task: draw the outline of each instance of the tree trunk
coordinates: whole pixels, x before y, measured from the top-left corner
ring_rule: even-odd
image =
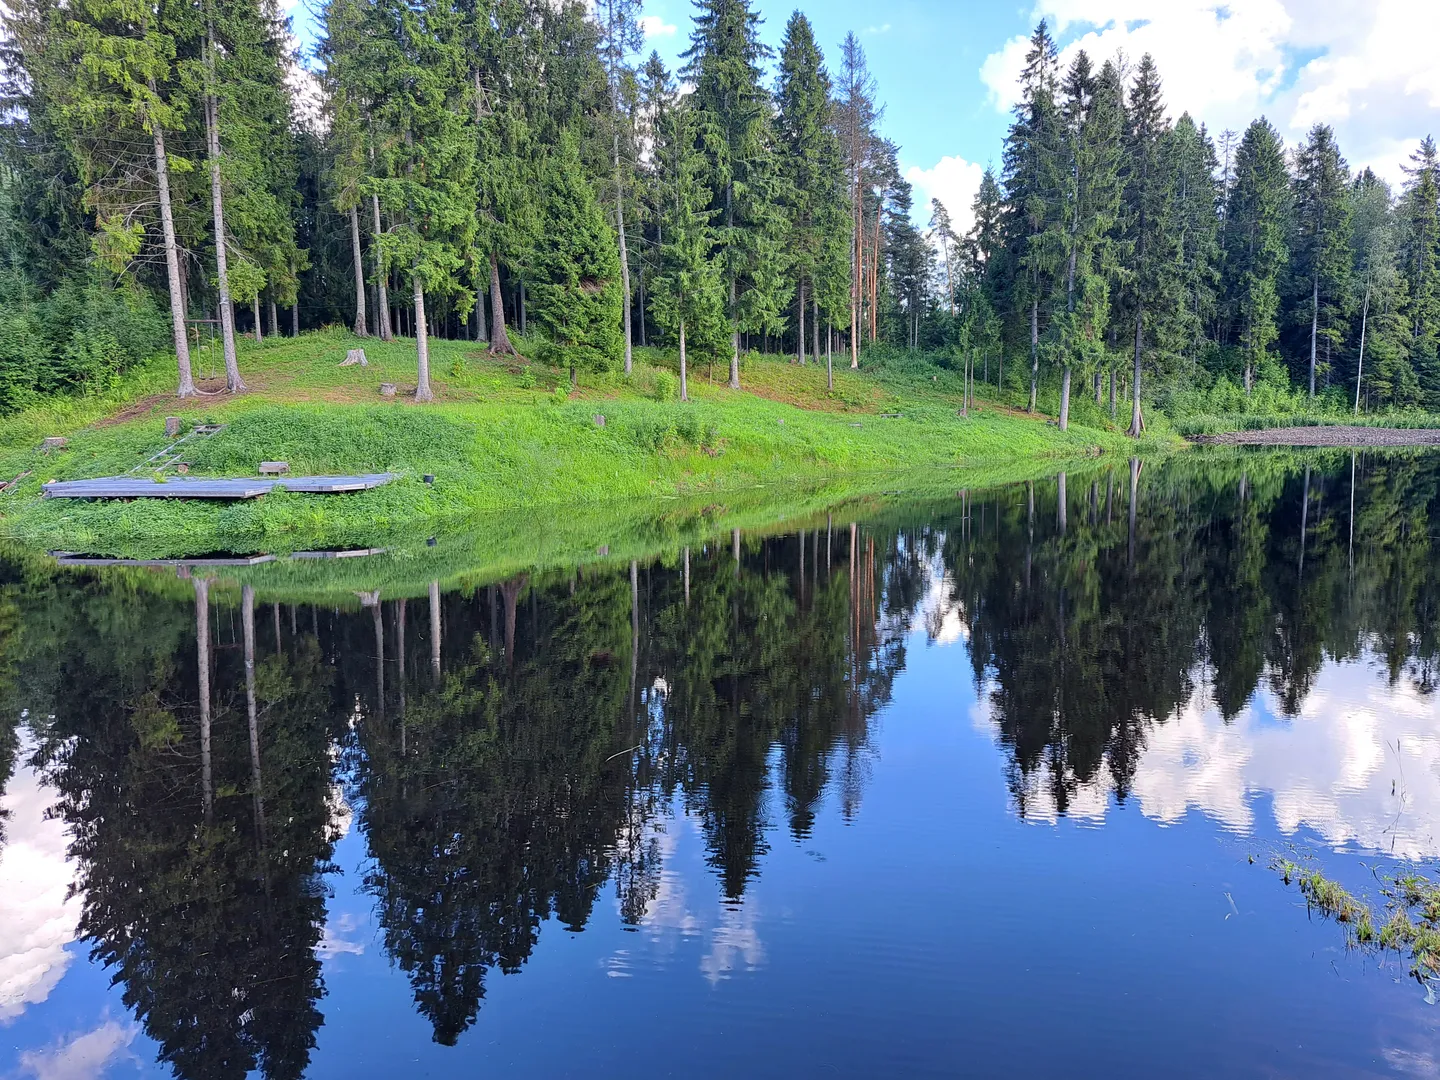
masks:
[[[1310,331],[1309,380],[1309,398],[1314,399],[1316,392],[1317,336],[1318,326],[1318,266],[1312,278],[1312,321]]]
[[[864,270],[863,247],[864,228],[860,170],[857,157],[852,193],[852,199],[855,210],[854,234],[855,238],[852,278],[852,306],[850,332],[851,370],[858,369],[858,337],[862,307],[862,282]]]
[[[805,337],[805,320],[806,306],[805,283],[802,277],[797,288],[798,298],[797,335],[797,355],[798,363],[802,366],[806,365]]]
[[[1128,533],[1127,566],[1133,569],[1136,551],[1136,537],[1138,490],[1138,484],[1141,468],[1139,458],[1132,457],[1130,461],[1130,490],[1128,512]]]
[[[263,343],[264,338],[261,314],[260,294],[258,290],[252,300],[252,310],[254,325],[254,335],[257,344]]]
[[[181,398],[195,396],[197,392],[193,379],[186,324],[178,247],[175,233],[168,174],[168,162],[162,126],[152,120],[152,137],[156,168],[156,177],[166,263],[172,323],[172,334],[177,356],[178,380],[177,396]],[[153,79],[149,88],[155,93]]]
[[[272,294],[267,297],[267,308],[270,333],[272,337],[279,337],[278,317],[277,306]]]
[[[877,212],[875,219],[874,240],[872,244],[871,263],[869,329],[870,333],[869,339],[872,343],[878,340],[878,273],[880,249],[881,214]]]
[[[730,363],[729,387],[733,389],[740,389],[739,366],[740,332],[737,325],[732,332],[732,355]],[[735,317],[737,298],[737,285],[735,280],[732,276],[729,288],[729,302],[731,317]]]
[[[814,360],[818,365],[820,354],[820,312],[818,302],[813,293],[812,288],[812,316],[811,323],[812,347],[811,352]]]
[[[613,132],[613,142],[616,188],[616,215],[623,302],[622,311],[624,342],[624,374],[631,375],[633,363],[631,289],[623,209],[623,192],[618,119],[620,115],[619,90],[617,81],[615,96],[615,128]]]
[[[355,281],[356,311],[353,329],[356,336],[368,336],[364,273],[357,206],[353,205],[349,209],[349,219],[351,235],[352,257]]]
[[[1031,351],[1032,367],[1028,410],[1031,414],[1035,413],[1037,405],[1038,379],[1038,299],[1032,299],[1030,320],[1031,340]]]
[[[963,361],[962,392],[962,405],[961,414],[963,419],[968,419],[969,387],[969,358],[967,353]]]
[[[256,690],[254,603],[254,587],[247,584],[242,587],[242,621],[243,655],[246,689],[247,719],[251,765],[252,795],[259,841],[263,846],[265,833],[261,773],[261,763]]]
[[[1368,315],[1368,304],[1370,296],[1371,286],[1368,280],[1362,307],[1362,328],[1359,345],[1359,353],[1357,367],[1355,405],[1355,415],[1358,416],[1361,396],[1361,385],[1363,374],[1363,361]]]
[[[679,363],[680,385],[680,401],[688,401],[687,363],[686,340],[686,329],[683,317],[679,323]]]
[[[298,337],[300,332],[298,305],[298,295],[296,301],[290,306],[291,324],[291,337]]]
[[[1071,383],[1072,374],[1070,365],[1066,364],[1063,368],[1062,374],[1061,395],[1059,415],[1059,430],[1064,431],[1068,430]]]
[[[204,111],[210,171],[211,197],[223,356],[226,373],[227,392],[238,392],[247,389],[238,369],[233,307],[228,274],[228,254],[223,209],[223,198],[218,127],[218,104],[212,92],[205,97]],[[212,39],[208,46],[212,54],[215,46]]]
[[[1101,370],[1097,367],[1093,374],[1094,384],[1094,399],[1097,407],[1102,405],[1103,401],[1103,391],[1102,389],[1103,379]]]
[[[1143,307],[1137,307],[1136,315],[1132,386],[1132,419],[1128,434],[1133,437],[1139,437],[1144,429],[1141,401],[1142,374],[1141,369],[1143,343]]]
[[[195,595],[198,685],[200,704],[200,743],[202,802],[205,819],[208,823],[212,816],[213,796],[211,730],[210,643],[208,592],[209,580],[197,575],[193,580]]]
[[[438,582],[432,580],[429,585],[431,664],[432,674],[435,680],[439,681],[441,674],[441,652],[442,634],[439,587]]]
[[[833,343],[834,333],[833,326],[827,325],[826,371],[827,377],[827,391],[833,391]]]
[[[490,354],[495,355],[505,353],[519,357],[518,353],[509,339],[505,323],[503,294],[501,289],[497,253],[493,251],[490,254],[490,299],[491,303]]]
[[[643,347],[647,346],[646,325],[646,295],[645,278],[642,253],[642,264],[637,286],[637,312],[639,316],[639,344]]]
[[[429,373],[428,337],[424,301],[423,281],[417,266],[413,272],[413,291],[415,310],[415,333],[417,349],[417,386],[414,397],[417,402],[433,401],[433,393],[430,386]]]
[[[390,316],[390,307],[387,283],[387,276],[382,265],[378,252],[372,254],[377,276],[377,303],[378,333],[382,341],[392,341],[394,336]],[[373,236],[378,239],[382,232],[382,223],[378,195],[372,195],[371,199]]]

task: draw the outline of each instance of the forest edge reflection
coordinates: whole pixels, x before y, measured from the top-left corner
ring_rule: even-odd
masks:
[[[0,590],[6,716],[26,711],[41,770],[70,832],[85,936],[176,1074],[303,1075],[321,1018],[320,944],[340,793],[354,813],[371,855],[365,878],[385,944],[439,1043],[453,1044],[477,1019],[489,971],[518,972],[534,950],[543,921],[583,928],[608,883],[626,924],[640,925],[657,897],[663,854],[651,822],[678,812],[696,821],[722,896],[739,903],[779,828],[804,839],[827,794],[848,819],[859,812],[869,766],[871,725],[889,701],[914,631],[957,619],[1007,761],[1011,800],[1023,816],[1039,802],[1063,815],[1080,792],[1097,784],[1124,802],[1148,737],[1204,692],[1228,723],[1264,688],[1291,717],[1300,711],[1324,662],[1373,658],[1389,681],[1432,695],[1436,654],[1435,461],[1415,456],[1355,458],[1330,469],[1266,469],[1263,457],[1198,474],[1146,466],[960,495],[947,517],[830,523],[787,535],[684,548],[655,563],[519,575],[463,593],[427,588],[427,634],[406,635],[411,598],[364,592],[355,610],[266,603],[245,583],[237,604],[215,598],[209,577],[192,575],[193,611],[151,591],[108,588],[104,574],[23,574]],[[5,773],[14,768],[19,723],[5,731]]]

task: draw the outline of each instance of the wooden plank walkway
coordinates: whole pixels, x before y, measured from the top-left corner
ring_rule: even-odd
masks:
[[[82,567],[110,567],[119,566],[142,567],[184,567],[195,568],[218,567],[248,567],[275,561],[276,555],[230,556],[201,557],[184,559],[132,559],[90,556],[67,552],[58,551],[52,553],[58,565]]]
[[[396,477],[392,472],[349,476],[334,476],[270,478],[174,478],[161,482],[144,477],[116,476],[81,480],[52,482],[42,486],[46,498],[199,498],[225,500],[251,499],[275,490],[319,494],[368,490],[387,484]]]
[[[60,566],[83,567],[168,567],[203,568],[250,567],[273,562],[286,557],[270,554],[242,555],[221,555],[163,559],[133,559],[117,557],[94,556],[64,551],[53,551],[49,553]],[[294,552],[288,556],[288,560],[321,560],[365,557],[386,553],[387,548],[365,548],[361,549],[309,551]]]

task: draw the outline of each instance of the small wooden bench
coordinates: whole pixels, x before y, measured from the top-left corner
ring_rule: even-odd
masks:
[[[286,474],[290,472],[288,462],[282,461],[263,461],[259,463],[259,474],[263,476],[276,476]]]

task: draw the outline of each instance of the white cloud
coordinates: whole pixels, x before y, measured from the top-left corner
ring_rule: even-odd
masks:
[[[1171,117],[1188,110],[1216,133],[1227,128],[1241,130],[1255,117],[1266,114],[1293,146],[1316,121],[1332,124],[1354,167],[1369,165],[1392,180],[1400,178],[1398,152],[1437,125],[1434,110],[1440,106],[1440,64],[1434,63],[1429,45],[1440,35],[1440,5],[1430,0],[1379,0],[1364,4],[1334,0],[1245,0],[1241,3],[1212,0],[1037,0],[1030,19],[1048,18],[1063,46],[1062,64],[1083,47],[1097,62],[1123,51],[1132,64],[1147,51],[1157,60]],[[1016,36],[984,60],[980,74],[997,109],[1012,107],[1028,39]]]
[[[0,1024],[18,1017],[29,1005],[43,1002],[61,979],[72,958],[66,948],[75,938],[83,898],[68,894],[75,871],[67,856],[67,833],[63,822],[45,816],[54,794],[31,767],[17,769],[2,800],[10,815],[6,824],[7,844],[0,851]]]
[[[1433,858],[1440,850],[1440,734],[1436,733],[1434,705],[1403,680],[1392,691],[1377,684],[1376,667],[1362,662],[1326,665],[1295,719],[1277,722],[1268,718],[1278,713],[1278,704],[1267,690],[1227,725],[1214,707],[1199,696],[1163,725],[1152,727],[1132,785],[1143,814],[1167,823],[1178,820],[1192,806],[1237,832],[1250,832],[1254,819],[1253,794],[1269,792],[1275,826],[1286,836],[1308,827],[1334,846],[1353,846],[1412,859]]]
[[[887,33],[892,29],[892,24],[888,23],[881,25],[870,25],[863,30],[863,34],[872,36]]]
[[[677,24],[666,23],[659,15],[644,15],[638,21],[639,28],[646,38],[663,37],[670,37],[677,34],[678,28]]]
[[[368,919],[352,913],[342,913],[328,919],[324,927],[321,940],[316,947],[316,953],[323,959],[331,959],[339,955],[363,955],[365,951],[365,942],[360,939],[360,932],[368,928]]]
[[[1163,723],[1149,726],[1129,790],[1145,817],[1168,826],[1195,809],[1231,832],[1249,836],[1257,830],[1257,796],[1267,796],[1274,829],[1286,837],[1308,829],[1333,846],[1423,860],[1440,855],[1440,734],[1435,729],[1435,706],[1404,679],[1392,689],[1382,683],[1378,664],[1370,656],[1361,661],[1327,664],[1295,718],[1277,720],[1281,709],[1271,690],[1264,689],[1230,722],[1222,718],[1204,678],[1190,701]],[[1086,821],[1102,821],[1109,809],[1112,780],[1106,764],[1088,783],[1076,786],[1068,815]],[[1058,819],[1049,776],[1038,772],[1026,778],[1025,814],[1028,821],[1047,823]],[[971,717],[978,730],[993,730],[991,686],[985,686]]]
[[[984,167],[957,156],[945,156],[929,169],[912,166],[906,170],[905,177],[914,187],[917,195],[914,212],[917,223],[928,223],[931,215],[931,199],[938,198],[949,212],[956,234],[964,235],[973,225],[972,203],[984,172]]]
[[[95,1029],[48,1049],[21,1053],[20,1064],[22,1071],[38,1080],[98,1080],[114,1061],[134,1058],[127,1050],[139,1030],[136,1025],[107,1021]]]

